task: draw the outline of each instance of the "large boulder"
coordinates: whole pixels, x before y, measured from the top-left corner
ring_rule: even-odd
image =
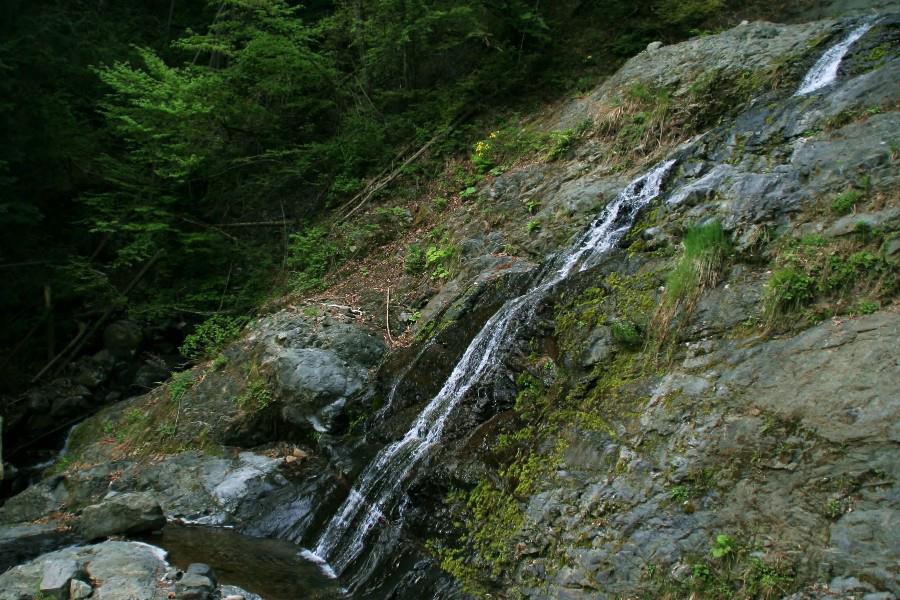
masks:
[[[114,535],[136,534],[161,529],[167,521],[159,504],[151,495],[140,493],[124,493],[113,496],[99,504],[86,507],[82,513],[79,528],[80,533],[88,540],[93,540]]]
[[[0,571],[4,570],[33,558],[43,553],[52,551],[72,543],[77,539],[72,533],[58,524],[53,522],[40,524],[34,523],[21,523],[9,525],[0,525]]]
[[[262,346],[262,363],[269,366],[273,372],[277,394],[281,401],[283,418],[291,424],[310,427],[320,432],[329,431],[349,402],[370,392],[373,370],[380,362],[387,346],[381,336],[350,321],[343,322],[332,317],[312,318],[283,311],[259,321],[250,340]]]

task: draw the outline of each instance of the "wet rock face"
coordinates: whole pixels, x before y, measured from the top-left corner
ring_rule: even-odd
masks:
[[[681,160],[667,186],[668,194],[645,233],[638,267],[663,282],[672,265],[661,251],[693,225],[714,218],[725,224],[738,256],[717,285],[697,298],[690,315],[676,322],[678,343],[660,371],[616,383],[615,394],[594,412],[596,428],[578,424],[554,438],[566,447],[559,464],[527,498],[514,497],[525,523],[503,540],[516,570],[498,587],[533,598],[616,598],[665,585],[688,596],[703,588],[694,565],[707,562],[719,578],[710,548],[723,533],[741,541],[741,567],[781,565],[794,588],[813,581],[811,589],[790,598],[892,597],[898,593],[897,569],[900,547],[884,533],[897,528],[897,450],[900,371],[895,356],[898,319],[894,305],[869,316],[837,319],[774,338],[759,334],[777,238],[814,234],[838,244],[872,228],[887,234],[879,253],[890,259],[895,253],[898,170],[896,166],[900,61],[893,57],[870,69],[849,68],[829,90],[803,99],[789,97],[793,90],[767,94],[673,154]],[[856,20],[793,27],[754,23],[717,36],[641,54],[585,102],[585,112],[621,85],[636,82],[685,88],[695,79],[697,66],[733,70],[764,68],[791,55],[798,60],[790,75],[798,78],[828,44],[809,51],[810,42],[825,33],[838,40]],[[407,514],[417,529],[456,536],[437,521],[456,518],[430,509],[452,481],[471,488],[480,482],[503,486],[503,467],[495,468],[501,436],[515,433],[516,415],[496,419],[475,410],[493,395],[488,383],[460,412],[476,418],[455,429],[456,443],[447,443],[431,474],[416,482]],[[498,204],[542,191],[543,211],[581,210],[565,190],[583,190],[582,202],[603,196],[599,173],[566,178],[546,168],[528,168],[499,177],[488,191]],[[551,355],[566,372],[560,375],[565,393],[611,384],[604,378],[622,352],[605,325],[591,328],[577,351],[534,342],[530,351]],[[832,199],[863,180],[874,205],[841,218],[831,206]],[[609,269],[608,264],[570,286],[573,292],[600,285]],[[895,32],[860,42],[859,54],[867,54],[885,39],[896,50]],[[638,353],[637,360],[660,360]],[[883,22],[897,30],[892,16]]]

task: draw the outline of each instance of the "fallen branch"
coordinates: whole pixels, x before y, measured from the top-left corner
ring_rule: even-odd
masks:
[[[92,325],[86,333],[81,331],[70,344],[36,375],[32,378],[31,383],[36,383],[55,363],[59,362],[59,366],[52,370],[54,374],[60,372],[96,333],[117,307],[111,305]],[[122,296],[127,296],[132,290],[143,278],[163,253],[160,248],[131,281],[122,292]],[[79,323],[80,327],[84,326]]]
[[[390,288],[388,288],[386,298],[386,327],[388,339],[392,346],[395,343],[392,337],[390,329]]]
[[[267,221],[245,222],[221,223],[216,225],[216,227],[285,227],[294,223],[292,221],[284,219],[283,220]]]
[[[386,175],[381,177],[388,169],[383,170],[369,182],[365,189],[351,199],[345,206],[358,202],[352,209],[341,217],[340,222],[344,221],[354,214],[366,204],[375,194],[383,189],[401,174],[405,168],[422,156],[431,146],[447,135],[461,122],[475,111],[469,110],[459,116],[443,130],[437,134],[404,161],[401,165]]]
[[[85,324],[81,322],[78,323],[79,330],[77,334],[70,343],[32,378],[31,383],[35,383],[78,343],[82,338],[87,330],[87,328]]]

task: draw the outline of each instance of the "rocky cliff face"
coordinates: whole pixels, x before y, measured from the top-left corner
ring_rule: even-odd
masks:
[[[252,535],[280,537],[325,554],[351,556],[338,574],[356,597],[683,598],[891,598],[900,593],[898,537],[900,370],[896,354],[900,210],[899,17],[887,12],[852,45],[833,82],[809,94],[796,95],[802,77],[825,52],[872,16],[789,25],[754,23],[673,46],[648,48],[593,92],[541,116],[543,127],[581,132],[561,160],[524,165],[488,178],[477,190],[478,199],[454,211],[447,224],[464,253],[460,274],[423,307],[413,347],[393,349],[353,307],[295,308],[262,318],[216,362],[177,376],[167,387],[114,406],[80,426],[57,473],[0,508],[7,534],[0,541],[9,565],[26,559],[25,538],[35,554],[78,539],[85,507],[126,492],[144,491],[170,519],[236,527]],[[385,449],[417,435],[418,419],[490,317],[546,279],[556,252],[580,234],[602,208],[649,184],[637,176],[667,163],[652,202],[621,230],[615,246],[528,299],[534,305],[518,313],[485,375],[461,391],[440,432],[413,461],[381,462]],[[364,494],[367,475],[382,468],[379,498]],[[50,516],[72,526],[64,533],[32,521]],[[357,505],[362,525],[335,526]],[[380,501],[394,480],[391,504]]]

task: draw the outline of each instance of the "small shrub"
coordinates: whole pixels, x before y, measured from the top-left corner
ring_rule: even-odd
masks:
[[[721,559],[729,556],[734,553],[736,544],[735,540],[730,536],[726,534],[718,534],[716,537],[711,553],[714,558]]]
[[[186,393],[193,386],[193,373],[190,369],[185,371],[173,374],[169,383],[168,389],[171,401],[176,404],[181,401]]]
[[[186,337],[179,350],[185,357],[195,360],[210,358],[219,354],[229,342],[238,336],[243,328],[248,322],[250,318],[243,316],[234,317],[223,315],[214,315],[196,327],[194,331]]]
[[[569,129],[561,132],[553,132],[551,135],[551,145],[545,156],[546,162],[553,162],[563,157],[570,151],[579,135],[575,130]]]
[[[476,195],[477,193],[477,188],[474,186],[469,186],[460,192],[459,195],[461,200],[466,200]]]
[[[717,220],[691,229],[684,235],[682,258],[666,280],[666,300],[671,304],[688,298],[692,295],[716,284],[726,257],[731,249],[731,244],[721,224]]]
[[[774,271],[767,285],[765,294],[766,312],[771,320],[804,306],[815,297],[815,284],[812,278],[793,267],[786,267]]]
[[[856,315],[867,315],[872,314],[876,312],[880,309],[880,303],[868,300],[865,300],[858,303],[855,308],[851,312],[851,314]]]
[[[405,263],[405,272],[410,275],[418,275],[426,271],[427,265],[426,251],[419,246],[414,244],[409,247],[406,254]]]
[[[228,357],[223,354],[219,354],[213,361],[211,367],[213,371],[219,371],[223,369],[227,365],[229,361]]]
[[[832,202],[832,210],[836,213],[842,215],[850,214],[854,210],[856,205],[863,196],[862,192],[858,190],[850,190],[839,196]]]
[[[437,197],[432,200],[432,209],[436,212],[443,212],[447,208],[448,204],[448,199],[445,197]]]
[[[242,394],[237,398],[236,403],[241,410],[250,411],[255,411],[262,410],[269,406],[273,401],[273,397],[271,391],[263,380],[256,378],[252,378],[248,383]]]
[[[614,340],[621,345],[627,348],[637,348],[643,343],[643,336],[635,324],[626,320],[617,320],[612,323],[611,328]]]
[[[444,243],[429,246],[425,253],[425,270],[432,270],[431,277],[434,279],[447,279],[450,275],[449,265],[456,255],[456,248],[450,244]]]
[[[688,486],[682,485],[675,485],[670,491],[670,497],[672,501],[679,502],[684,502],[689,500],[691,496],[690,489]]]
[[[302,232],[291,234],[289,240],[287,265],[294,273],[293,288],[299,292],[324,288],[324,277],[336,260],[339,254],[337,246],[329,240],[327,231],[320,227],[313,227]]]
[[[793,581],[793,577],[774,566],[765,563],[763,559],[756,556],[749,556],[750,565],[749,572],[746,577],[746,590],[752,597],[773,598],[785,597],[789,593],[788,585]]]
[[[523,159],[540,151],[544,144],[545,137],[540,134],[518,124],[514,123],[491,132],[486,139],[478,141],[474,146],[471,159],[477,173],[481,174],[502,172],[510,166]]]
[[[530,220],[527,224],[526,229],[529,234],[533,233],[541,229],[541,223],[536,220]]]

